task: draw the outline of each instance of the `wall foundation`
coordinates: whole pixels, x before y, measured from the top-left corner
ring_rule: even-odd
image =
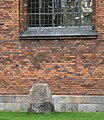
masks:
[[[56,112],[73,112],[71,111],[77,112],[75,111],[84,112],[104,112],[104,96],[93,96],[77,95],[54,95],[52,96],[55,109]],[[18,96],[12,95],[13,96],[7,95],[1,95],[0,98],[0,110],[4,110],[19,111],[27,111],[30,99],[28,95],[16,95]]]

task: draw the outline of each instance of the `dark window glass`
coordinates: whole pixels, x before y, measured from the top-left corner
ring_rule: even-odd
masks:
[[[91,26],[92,24],[92,0],[28,0],[28,27],[60,27],[77,26]]]

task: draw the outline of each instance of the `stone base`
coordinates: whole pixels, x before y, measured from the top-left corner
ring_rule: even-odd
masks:
[[[23,110],[27,111],[28,107],[28,106],[30,99],[28,95],[19,95],[21,96],[17,95],[18,96],[11,95],[13,96],[7,95],[0,95],[0,110],[5,110],[18,111]]]
[[[94,112],[104,112],[104,96],[91,96],[75,95],[53,95],[52,97],[54,105],[55,111],[58,112],[69,112],[73,111]],[[16,96],[12,95],[14,96],[1,95],[0,98],[0,110],[7,110],[18,111],[22,110],[27,111],[30,100],[29,96],[27,95],[23,95],[19,96],[19,95]]]
[[[80,95],[82,96],[72,95],[53,95],[53,99],[54,103],[55,111],[60,112],[69,112],[73,111],[86,112],[104,112],[104,96],[86,96]]]

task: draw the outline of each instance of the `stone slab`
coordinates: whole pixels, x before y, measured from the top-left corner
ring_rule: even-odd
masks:
[[[70,97],[67,95],[52,95],[53,102],[56,103],[57,101],[61,103],[62,102],[63,103],[70,102]]]
[[[28,102],[26,103],[30,102],[30,100],[29,95],[0,95],[0,103],[21,103]]]
[[[3,103],[0,103],[0,110],[3,110]]]
[[[90,103],[93,104],[104,104],[104,96],[91,96],[90,100],[91,98]]]
[[[90,96],[76,95],[53,95],[52,98],[54,103],[58,101],[58,102],[62,103],[60,102],[64,103],[77,104],[86,104],[90,103]]]
[[[3,108],[4,106],[4,110],[19,111],[20,109],[20,103],[4,103]]]
[[[29,103],[30,101],[30,100],[29,96],[15,96],[15,100],[14,102],[13,100],[14,98],[12,98],[12,100],[13,102],[18,103]]]
[[[78,104],[62,103],[63,102],[60,103],[58,102],[54,104],[55,111],[58,112],[65,112],[78,111]]]
[[[59,102],[55,103],[54,104],[54,108],[56,112],[62,112],[61,109],[62,111],[61,107],[62,109],[62,103],[57,103]]]
[[[67,103],[66,106],[66,112],[78,111],[78,104],[71,104]]]
[[[78,104],[78,111],[81,112],[96,112],[96,104]]]
[[[20,103],[20,110],[27,111],[28,109],[29,103]]]
[[[95,108],[96,110],[96,112],[104,112],[104,104],[96,104]]]

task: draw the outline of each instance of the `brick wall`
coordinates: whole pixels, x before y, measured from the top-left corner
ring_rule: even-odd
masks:
[[[104,0],[96,0],[95,5],[96,3],[96,7],[95,11],[96,9],[95,14],[95,20],[96,24],[95,22],[97,32],[99,33],[99,39],[100,39],[104,40]]]
[[[13,40],[18,39],[19,31],[19,13],[18,4],[18,0],[0,0],[0,40],[4,40],[8,41],[9,40]]]
[[[29,91],[33,83],[39,82],[48,83],[50,88],[51,88],[53,94],[83,94],[90,95],[88,94],[99,95],[104,95],[104,43],[103,41],[95,40],[83,40],[79,39],[77,40],[45,40],[29,41],[13,42],[0,42],[0,94],[27,94]]]
[[[19,14],[19,10],[21,11],[26,10],[26,3],[24,2],[25,7],[19,6],[19,0],[0,0],[0,94],[28,94],[29,91],[33,83],[39,82],[48,83],[51,89],[53,94],[72,94],[79,95],[83,94],[90,95],[104,95],[104,85],[103,87],[104,79],[104,43],[103,39],[104,35],[104,26],[103,12],[104,4],[103,0],[96,0],[95,7],[96,12],[94,18],[96,30],[97,30],[99,34],[99,40],[94,39],[80,38],[74,39],[50,40],[35,40],[31,41],[27,40],[18,40],[19,35],[19,31],[22,31],[26,29],[26,24],[22,22],[26,21],[26,13],[20,12]],[[19,21],[20,18],[23,21]]]
[[[27,16],[27,4],[26,0],[20,0],[19,3],[19,31],[20,33],[25,31],[27,28],[27,22],[28,24],[27,19],[28,19]]]

